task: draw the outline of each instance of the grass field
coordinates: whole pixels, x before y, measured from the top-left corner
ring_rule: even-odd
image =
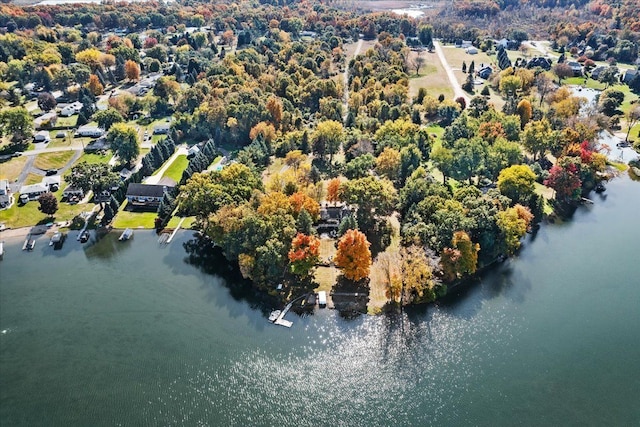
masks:
[[[420,88],[425,88],[428,95],[432,96],[437,98],[441,93],[448,99],[453,98],[454,92],[451,86],[446,73],[436,53],[422,52],[422,55],[425,60],[425,64],[421,68],[419,77],[415,75],[415,70],[409,70],[410,79],[409,82],[409,97],[412,98],[416,96]],[[417,52],[411,52],[411,55],[415,56]]]
[[[43,177],[39,175],[33,173],[29,173],[25,179],[23,185],[30,185],[34,184],[39,183],[41,182]]]
[[[45,223],[50,221],[57,222],[70,220],[83,211],[89,211],[94,208],[95,204],[72,205],[60,202],[62,191],[57,191],[56,196],[59,201],[59,208],[55,215],[51,218],[47,215],[40,212],[38,201],[31,201],[23,206],[19,206],[18,203],[14,203],[12,207],[6,210],[0,211],[0,222],[4,222],[7,227],[16,228],[36,225],[40,223]],[[20,195],[16,194],[14,196],[17,200]]]
[[[188,165],[189,161],[186,155],[178,155],[171,164],[166,170],[163,175],[163,177],[167,177],[171,179],[176,182],[179,182],[182,176],[183,171],[185,170]]]
[[[137,212],[125,210],[127,203],[123,203],[112,224],[114,228],[142,228],[153,229],[155,226],[155,219],[157,216],[157,212]]]
[[[112,152],[109,150],[104,155],[95,153],[85,153],[79,158],[77,163],[84,162],[91,164],[104,164],[108,163],[112,156]]]
[[[8,161],[0,163],[0,179],[5,179],[11,182],[18,178],[19,174],[23,169],[29,157],[23,156],[19,157],[15,157]]]
[[[43,170],[52,169],[57,169],[61,168],[67,164],[73,157],[75,153],[74,151],[63,151],[57,152],[43,153],[38,155],[33,165],[38,168]]]

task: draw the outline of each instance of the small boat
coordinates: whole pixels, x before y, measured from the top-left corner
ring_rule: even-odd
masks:
[[[133,233],[133,230],[130,228],[126,228],[128,229],[125,229],[119,238],[120,241],[124,241],[128,240],[132,237]]]
[[[34,249],[36,241],[33,239],[29,239],[27,243],[26,248],[28,251],[32,251]]]
[[[79,241],[82,243],[86,243],[89,239],[90,238],[90,234],[88,230],[84,230],[80,235],[79,237]]]
[[[272,311],[268,319],[269,319],[270,322],[275,322],[277,318],[278,318],[281,313],[281,311],[279,310],[274,310],[276,311]]]
[[[58,232],[55,232],[51,238],[49,244],[49,246],[53,246],[58,243],[62,240],[62,233]]]

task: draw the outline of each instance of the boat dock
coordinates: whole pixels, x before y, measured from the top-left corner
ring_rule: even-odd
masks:
[[[290,321],[283,318],[291,308],[295,302],[304,298],[308,297],[308,293],[301,296],[296,298],[287,304],[282,311],[281,310],[279,314],[275,313],[278,311],[273,312],[272,315],[277,314],[276,318],[272,322],[274,324],[290,328],[294,324]]]

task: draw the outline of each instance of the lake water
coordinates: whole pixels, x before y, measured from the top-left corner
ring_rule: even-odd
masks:
[[[40,237],[33,253],[21,252],[21,242],[8,242],[4,260],[0,262],[0,426],[200,425],[249,426],[274,425],[301,426],[330,425],[638,425],[640,421],[640,233],[638,229],[640,185],[623,176],[609,183],[604,197],[593,195],[594,205],[579,208],[572,220],[561,225],[545,225],[516,258],[508,261],[479,281],[438,304],[406,311],[403,315],[363,316],[349,320],[326,308],[306,317],[288,314],[295,325],[290,329],[269,325],[265,316],[271,306],[246,297],[250,292],[206,271],[228,271],[217,257],[204,257],[201,269],[185,262],[184,244],[191,236],[185,231],[170,246],[160,246],[152,233],[137,231],[130,242],[118,242],[115,235],[83,246],[72,237],[56,252]]]

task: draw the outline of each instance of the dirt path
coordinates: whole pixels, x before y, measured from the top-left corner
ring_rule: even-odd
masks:
[[[469,97],[461,87],[458,82],[452,69],[446,59],[443,52],[440,44],[438,41],[434,41],[435,50],[438,56],[447,75],[451,85],[454,91],[454,99],[461,97],[466,101],[466,105],[469,105],[470,99]]]
[[[348,114],[349,89],[349,74],[348,76],[349,67],[348,65],[351,59],[352,58],[345,58],[345,69],[343,73],[344,92],[343,101],[344,106],[343,117],[343,121],[346,121]],[[353,54],[353,58],[357,57],[361,50],[363,43],[363,39],[359,39],[355,50]]]

